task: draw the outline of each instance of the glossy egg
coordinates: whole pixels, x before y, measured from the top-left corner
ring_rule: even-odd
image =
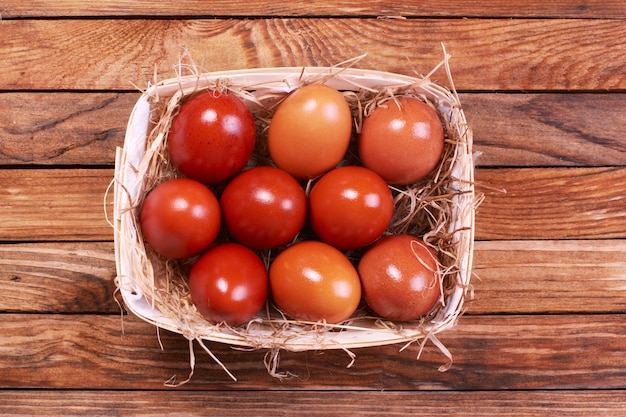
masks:
[[[444,146],[444,131],[440,120],[435,110],[425,103],[415,98],[400,98],[396,100],[389,100],[384,105],[373,110],[365,119],[363,123],[358,145],[359,154],[362,164],[376,172],[389,183],[397,185],[405,185],[412,184],[422,179],[435,169],[441,158]]]
[[[344,157],[349,145],[352,129],[352,120],[350,108],[342,93],[329,86],[321,84],[310,84],[297,89],[281,102],[271,120],[268,131],[268,144],[270,156],[276,165],[299,179],[308,179],[316,177],[335,167]]]
[[[324,241],[338,248],[345,250],[360,248],[371,243],[380,237],[388,227],[393,215],[394,209],[393,197],[388,185],[378,174],[366,168],[359,166],[342,166],[323,175],[315,184],[310,192],[309,199],[310,222],[315,233]]]
[[[348,258],[336,248],[322,242],[310,240],[300,242],[290,246],[279,254],[272,263],[269,273],[271,294],[275,303],[284,314],[293,319],[316,322],[322,320],[328,323],[338,323],[348,319],[356,310],[361,300],[361,286],[358,273]]]
[[[358,265],[358,270],[362,284],[363,296],[370,309],[382,317],[396,321],[407,321],[420,318],[431,310],[441,296],[439,265],[435,254],[421,239],[405,234],[400,234],[383,237],[363,255]]]
[[[248,322],[265,306],[268,290],[268,279],[267,272],[264,262],[257,254],[247,247],[234,243],[222,243],[212,247],[200,256],[190,271],[189,280],[190,295],[199,312],[208,320],[215,323],[224,322],[233,326]]]
[[[256,127],[254,117],[243,101],[231,94],[206,91],[191,98],[182,105],[177,115],[173,118],[168,138],[168,150],[173,163],[187,177],[208,184],[215,184],[228,179],[237,173],[248,163],[254,148],[256,136]]]
[[[294,177],[282,170],[274,167],[264,166],[259,166],[245,170],[232,179],[225,188],[220,199],[224,222],[227,228],[229,235],[239,242],[254,249],[269,249],[278,247],[288,243],[299,233],[305,222],[307,210],[307,199],[304,191]]]
[[[175,259],[181,259],[193,256],[204,250],[213,243],[218,235],[222,218],[218,200],[212,191],[200,182],[186,178],[179,178],[163,182],[148,193],[141,207],[140,220],[142,234],[146,241],[155,251],[164,256]]]

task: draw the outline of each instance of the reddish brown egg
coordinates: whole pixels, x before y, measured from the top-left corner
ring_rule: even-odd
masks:
[[[212,91],[205,91],[191,98],[182,105],[178,114],[173,118],[168,138],[168,151],[173,162],[186,177],[208,184],[215,184],[228,179],[240,171],[248,162],[254,148],[256,137],[256,129],[254,117],[243,101],[234,95]]]
[[[436,255],[421,239],[405,234],[386,236],[380,240],[364,254],[359,263],[358,270],[362,285],[363,297],[370,309],[382,317],[396,321],[405,321],[417,319],[429,312],[441,295],[439,265]]]
[[[425,103],[417,99],[411,98],[400,98],[396,100],[390,100],[382,107],[377,108],[364,119],[359,141],[359,155],[364,166],[376,172],[390,184],[405,185],[414,183],[422,179],[435,169],[441,158],[444,145],[444,134],[443,127],[435,110]]]

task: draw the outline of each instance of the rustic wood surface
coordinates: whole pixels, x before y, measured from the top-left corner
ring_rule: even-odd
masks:
[[[377,415],[472,416],[626,416],[626,54],[626,2],[615,0],[501,2],[476,0],[291,2],[245,1],[147,1],[7,0],[0,8],[0,233],[0,415],[101,416],[133,415],[312,416]],[[189,376],[189,344],[182,336],[156,329],[132,315],[122,314],[116,294],[112,230],[106,220],[113,196],[106,194],[113,175],[115,148],[123,143],[128,116],[140,93],[154,77],[168,78],[186,53],[204,70],[282,66],[331,65],[367,52],[359,66],[407,74],[426,74],[441,58],[442,41],[450,54],[453,77],[475,137],[477,188],[486,196],[477,213],[473,297],[457,326],[439,337],[453,355],[453,366],[444,373],[437,369],[448,361],[435,346],[427,345],[417,361],[418,346],[357,349],[354,366],[344,351],[281,353],[280,370],[294,372],[298,377],[281,382],[269,376],[263,363],[265,351],[243,352],[213,343],[209,347],[239,380],[235,383],[199,348],[193,378],[179,389],[163,385],[173,376],[178,382]]]

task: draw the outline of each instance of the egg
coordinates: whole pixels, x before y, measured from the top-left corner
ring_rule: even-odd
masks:
[[[435,253],[419,238],[406,234],[397,234],[383,237],[364,254],[358,264],[358,271],[362,285],[363,297],[369,308],[381,317],[396,321],[407,321],[417,319],[428,313],[436,304],[441,295],[439,264]]]
[[[342,93],[332,87],[322,84],[309,84],[295,90],[280,103],[271,120],[268,131],[268,145],[270,156],[275,164],[298,179],[303,180],[314,178],[334,168],[343,158],[348,148],[352,132],[352,118],[349,106]]]
[[[444,146],[444,132],[442,124],[435,110],[427,104],[416,98],[402,97],[395,100],[390,100],[375,109],[364,119],[358,143],[358,150],[361,161],[364,166],[376,172],[390,184],[399,185],[407,185],[412,184],[424,178],[435,169],[441,158]]]

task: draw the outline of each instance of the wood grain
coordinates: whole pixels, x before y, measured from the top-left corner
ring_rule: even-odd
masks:
[[[626,416],[626,320],[626,71],[626,1],[568,0],[514,2],[466,0],[353,0],[294,2],[225,0],[216,2],[148,0],[144,1],[6,0],[0,10],[0,242],[0,416],[241,415],[488,416]],[[281,382],[269,376],[263,362],[266,351],[242,352],[214,342],[207,345],[239,380],[233,382],[196,343],[194,379],[178,390],[163,387],[168,379],[184,380],[189,374],[189,343],[182,336],[158,329],[132,315],[122,315],[115,301],[113,234],[104,214],[112,199],[103,195],[113,175],[114,148],[122,144],[129,114],[140,90],[156,79],[172,78],[176,64],[188,54],[201,71],[280,66],[330,65],[367,53],[357,66],[412,75],[429,72],[442,58],[441,42],[451,54],[452,74],[475,137],[477,189],[487,196],[478,209],[472,285],[475,297],[455,328],[437,336],[455,358],[447,373],[437,369],[448,360],[433,343],[427,343],[419,359],[419,345],[355,349],[355,365],[345,351],[281,353],[279,371],[293,371],[298,377]],[[447,84],[441,72],[432,80]]]
[[[474,278],[471,283],[475,288],[475,300],[468,304],[468,312],[472,314],[501,313],[510,314],[580,313],[605,312],[622,313],[626,311],[626,240],[594,240],[562,241],[480,241],[475,244]]]
[[[475,151],[481,154],[475,161],[480,167],[503,166],[626,166],[626,137],[622,134],[626,129],[626,95],[618,93],[606,94],[500,94],[475,93],[460,95],[468,121],[474,132]],[[140,93],[57,93],[9,92],[0,94],[0,164],[16,166],[25,164],[46,165],[113,165],[116,146],[123,144],[127,120]]]
[[[7,20],[2,22],[4,35],[0,41],[0,59],[4,64],[0,90],[49,90],[53,89],[108,90],[129,90],[135,86],[145,87],[154,76],[155,68],[160,78],[169,78],[184,51],[188,51],[201,70],[219,70],[258,67],[317,65],[331,65],[368,53],[359,66],[407,74],[428,72],[442,59],[441,42],[454,57],[451,63],[457,89],[465,90],[624,90],[626,86],[626,59],[618,46],[626,31],[626,21],[607,19],[380,19],[373,18],[355,19],[336,18],[288,19],[272,18],[245,20],[92,20]],[[576,45],[576,53],[572,53],[572,45]]]
[[[492,94],[462,94],[460,98],[468,121],[474,132],[475,151],[481,154],[475,159],[478,166],[516,166],[520,167],[547,166],[626,166],[626,138],[621,132],[626,131],[626,95],[620,94]]]
[[[623,191],[626,187],[626,170],[619,167],[600,168],[526,169],[481,169],[476,173],[477,189],[484,191],[486,198],[477,210],[476,235],[478,239],[564,239],[621,238],[625,237],[626,211],[626,196]]]
[[[133,105],[139,97],[139,93],[128,93],[124,94],[108,93],[83,94],[79,93],[49,93],[30,92],[0,94],[0,130],[2,137],[0,148],[0,164],[15,165],[27,164],[48,165],[101,165],[114,163],[115,147],[123,145],[126,127]]]
[[[0,245],[0,291],[3,295],[0,301],[0,312],[59,313],[116,313],[121,310],[114,300],[115,285],[114,280],[116,274],[113,243],[109,242],[69,243],[55,243],[41,244],[22,244]]]
[[[476,237],[480,240],[541,239],[617,239],[626,237],[626,197],[623,192],[626,187],[626,168],[557,168],[521,169],[481,169],[476,172],[477,189],[487,196],[477,211]],[[14,169],[0,171],[0,206],[7,208],[0,220],[0,240],[9,241],[90,240],[112,240],[112,230],[104,216],[104,194],[113,176],[113,169]],[[112,195],[109,195],[107,208],[112,201]]]
[[[113,169],[54,169],[42,170],[18,169],[16,170],[0,170],[0,206],[4,210],[0,219],[0,241],[31,241],[52,240],[56,241],[81,240],[112,240],[113,230],[105,218],[105,193],[109,184],[113,178]],[[112,193],[106,202],[112,204]]]
[[[84,2],[76,0],[32,0],[27,4],[15,1],[9,2],[2,13],[4,18],[32,17],[139,16],[164,16],[229,17],[233,16],[246,17],[252,16],[261,17],[270,15],[281,16],[430,16],[465,17],[471,16],[500,17],[535,17],[622,18],[626,16],[626,8],[621,1],[610,1],[590,0],[575,2],[562,0],[548,2],[537,0],[530,0],[523,3],[495,1],[489,2],[473,0],[427,0],[423,1],[379,0],[365,2],[354,0],[343,0],[331,2],[327,0],[314,0],[303,3],[268,2],[263,0],[240,1],[236,0],[218,2],[209,4],[192,0],[177,1],[175,6],[171,2],[160,0],[153,0],[130,3],[122,0],[108,0],[90,4],[86,8]]]
[[[26,391],[12,390],[1,393],[0,416],[23,416],[40,415],[69,417],[76,416],[110,417],[129,414],[146,416],[183,415],[190,417],[212,415],[224,417],[240,417],[244,415],[284,417],[298,416],[309,417],[324,415],[329,417],[344,416],[348,410],[353,415],[378,417],[382,416],[405,417],[412,412],[424,417],[440,417],[445,403],[445,415],[450,417],[497,416],[533,417],[544,416],[548,409],[555,415],[566,415],[570,417],[622,417],[626,412],[622,401],[623,391],[609,390],[596,392],[581,390],[557,390],[529,392],[504,391],[488,392],[433,392],[325,391],[322,396],[316,392],[268,391],[261,392],[255,391],[150,391],[141,393],[121,391]]]
[[[184,387],[189,390],[427,390],[462,390],[621,389],[626,375],[626,360],[623,355],[623,341],[626,336],[626,323],[621,315],[526,315],[522,316],[463,316],[456,328],[438,336],[454,356],[453,368],[443,373],[437,369],[448,361],[432,344],[428,344],[417,361],[418,345],[399,353],[399,345],[355,350],[356,362],[349,369],[350,357],[341,350],[318,352],[282,353],[279,370],[294,372],[299,377],[281,382],[269,376],[263,364],[264,351],[241,352],[220,344],[209,344],[209,348],[239,379],[233,382],[197,345],[195,377]],[[162,389],[164,382],[174,375],[179,382],[189,374],[189,345],[182,336],[163,331],[161,335],[162,351],[153,327],[130,315],[124,319],[124,335],[120,316],[83,315],[4,314],[0,326],[0,386],[6,389],[32,388],[47,389]]]
[[[479,241],[475,243],[473,288],[474,300],[466,303],[468,315],[503,314],[626,313],[626,298],[623,293],[626,286],[626,240],[583,241]],[[120,309],[114,298],[115,265],[112,242],[92,242],[48,243],[0,244],[0,312],[45,313],[75,314],[82,313],[118,314]]]

